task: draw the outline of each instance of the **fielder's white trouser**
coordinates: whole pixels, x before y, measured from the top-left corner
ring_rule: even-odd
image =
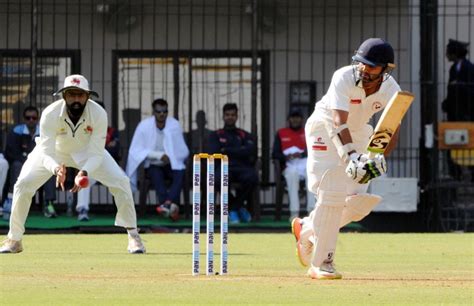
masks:
[[[31,199],[38,188],[44,184],[53,174],[43,166],[43,155],[36,147],[28,157],[22,168],[21,172],[14,187],[12,210],[10,220],[10,229],[7,237],[14,240],[21,240],[25,230],[24,226],[29,210],[31,203]],[[136,228],[136,213],[133,200],[129,179],[124,172],[113,159],[108,152],[104,150],[104,155],[102,164],[93,172],[89,174],[109,188],[109,190],[113,196],[118,210],[115,219],[115,225],[127,228]],[[80,169],[82,165],[77,165],[70,156],[56,155],[56,162],[63,163],[68,167],[72,167]]]
[[[3,155],[3,154],[0,153],[0,201],[2,198],[3,194],[3,190],[6,180],[8,172],[9,166],[8,162],[6,160]]]
[[[89,177],[89,186],[86,188],[81,189],[78,193],[77,198],[77,200],[76,211],[79,212],[84,209],[88,211],[89,211],[90,197],[91,190],[92,186],[96,183],[95,179]]]
[[[335,253],[335,248],[340,224],[343,220],[352,219],[351,212],[345,214],[346,196],[367,192],[368,184],[358,184],[347,177],[345,173],[345,165],[340,158],[334,145],[330,138],[322,121],[314,113],[308,120],[305,127],[306,142],[308,147],[308,163],[307,168],[308,184],[308,188],[317,195],[318,202],[315,209],[310,215],[308,222],[304,222],[303,232],[307,231],[306,226],[311,226],[313,231],[317,236],[315,248],[313,255],[312,266],[319,267],[324,260],[333,260]],[[371,126],[365,125],[361,131],[351,131],[354,145],[358,152],[363,152],[370,136],[373,130]],[[326,177],[323,186],[320,186],[324,175]]]
[[[298,215],[300,209],[299,194],[299,187],[301,178],[298,171],[295,167],[286,167],[283,173],[287,184],[288,190],[289,203],[290,215]],[[316,199],[314,194],[306,187],[307,195],[306,194],[307,201],[306,206],[307,212],[311,212],[313,210]],[[307,177],[305,174],[304,180],[307,181]]]

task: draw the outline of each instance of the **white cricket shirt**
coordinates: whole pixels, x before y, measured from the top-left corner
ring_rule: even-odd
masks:
[[[55,168],[59,166],[58,157],[63,156],[70,156],[78,165],[82,165],[81,169],[90,173],[97,169],[101,163],[104,155],[107,129],[107,115],[104,109],[98,104],[92,100],[88,100],[83,113],[78,122],[74,125],[67,114],[67,109],[65,100],[61,99],[52,103],[42,113],[40,121],[40,137],[36,138],[37,148],[44,154],[43,165],[53,173]]]
[[[329,122],[333,122],[332,113],[333,108],[349,112],[347,124],[350,130],[356,131],[363,129],[373,115],[383,109],[388,103],[390,99],[396,92],[401,90],[399,85],[392,76],[383,82],[379,90],[375,93],[367,97],[363,88],[355,83],[352,66],[346,66],[339,69],[334,73],[328,90],[321,100],[316,103],[315,110],[312,117],[316,116],[319,120],[326,120]]]

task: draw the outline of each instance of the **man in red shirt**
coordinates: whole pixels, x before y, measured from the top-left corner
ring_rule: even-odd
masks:
[[[272,158],[279,160],[281,164],[281,168],[287,184],[289,201],[290,217],[290,221],[294,218],[299,216],[300,203],[299,202],[299,185],[300,180],[306,180],[306,172],[307,152],[305,138],[305,133],[303,123],[303,115],[299,108],[294,107],[290,109],[288,120],[289,127],[279,129],[275,137]],[[307,187],[307,203],[306,209],[308,213],[314,208],[315,200],[315,195],[310,192]]]

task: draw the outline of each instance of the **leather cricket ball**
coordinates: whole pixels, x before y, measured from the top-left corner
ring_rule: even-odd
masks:
[[[79,177],[76,177],[75,182],[75,184],[81,187],[82,188],[87,188],[89,184],[89,180],[87,176],[83,176]]]

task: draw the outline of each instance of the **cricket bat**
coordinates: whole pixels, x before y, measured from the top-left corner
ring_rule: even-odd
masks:
[[[412,103],[414,99],[414,95],[412,93],[405,91],[400,91],[395,93],[385,108],[376,126],[373,134],[370,138],[367,147],[369,158],[374,158],[376,154],[380,153],[383,154],[387,148],[392,137]]]

